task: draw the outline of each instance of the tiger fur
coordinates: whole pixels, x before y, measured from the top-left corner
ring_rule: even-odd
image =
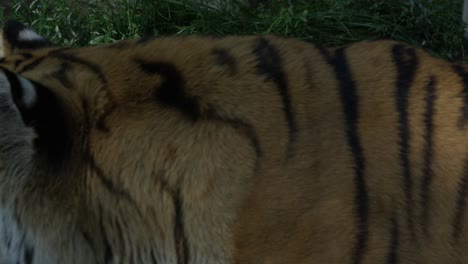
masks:
[[[468,70],[466,66],[441,60],[419,49],[395,41],[369,41],[336,48],[325,48],[298,40],[272,36],[194,36],[128,40],[106,45],[67,49],[56,47],[18,22],[9,20],[3,27],[0,72],[0,264],[102,264],[106,263],[211,264],[284,264],[395,264],[468,263],[468,219],[466,214],[468,186]]]

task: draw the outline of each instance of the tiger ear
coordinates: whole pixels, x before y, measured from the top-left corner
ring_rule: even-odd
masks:
[[[48,40],[29,29],[21,23],[15,20],[7,20],[4,24],[1,34],[0,43],[0,58],[9,56],[13,54],[18,50],[28,50],[48,47],[52,46]]]

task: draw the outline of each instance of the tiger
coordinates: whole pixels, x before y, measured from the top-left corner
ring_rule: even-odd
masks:
[[[391,40],[369,40],[336,47],[325,47],[304,40],[274,35],[217,36],[203,35],[149,37],[75,48],[57,46],[18,21],[7,20],[1,32],[0,87],[0,264],[130,264],[348,264],[468,264],[468,218],[466,214],[468,190],[468,66],[444,60],[414,46]]]

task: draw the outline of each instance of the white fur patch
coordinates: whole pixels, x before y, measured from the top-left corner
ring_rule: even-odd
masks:
[[[18,40],[23,41],[39,40],[43,40],[43,38],[39,35],[33,31],[32,31],[28,29],[23,29],[23,30],[19,32],[18,39]]]
[[[25,107],[30,108],[36,103],[37,95],[34,85],[28,80],[20,76],[18,76],[18,78],[20,82],[23,89],[22,100],[23,103]]]

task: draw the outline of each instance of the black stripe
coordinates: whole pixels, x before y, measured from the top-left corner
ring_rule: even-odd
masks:
[[[99,180],[109,193],[117,197],[118,198],[122,198],[132,205],[134,209],[135,209],[139,216],[143,216],[136,202],[132,197],[128,191],[121,187],[115,184],[106,176],[101,168],[97,164],[91,152],[89,140],[88,141],[85,136],[81,139],[82,140],[81,145],[85,146],[86,159],[89,167],[94,171],[94,174]],[[84,125],[83,123],[81,127],[83,135],[87,135],[90,133],[91,126],[90,122],[91,122],[89,115],[89,104],[86,98],[81,98],[81,102],[84,120],[83,119]]]
[[[17,229],[18,230],[22,230],[23,226],[23,220],[21,216],[21,212],[17,210],[14,210],[12,213],[12,222],[16,223]],[[16,196],[14,199],[12,208],[21,208],[22,206],[19,196]]]
[[[413,218],[413,182],[410,167],[410,162],[409,158],[410,154],[410,139],[408,115],[408,96],[418,65],[418,59],[414,49],[397,43],[392,49],[392,53],[397,72],[396,89],[396,108],[398,115],[400,159],[403,177],[403,187],[405,194],[406,216],[407,223],[412,239],[415,239],[415,230]]]
[[[174,232],[175,246],[177,254],[177,264],[188,264],[189,257],[189,253],[188,242],[185,233],[183,208],[180,191],[176,191],[178,192],[173,193],[174,211]]]
[[[23,57],[23,60],[27,60],[33,58],[34,55],[28,52],[25,52],[18,54]]]
[[[21,69],[18,68],[21,66],[19,65],[25,61],[20,61],[20,64],[16,65],[17,69],[16,70],[21,74],[25,72],[33,70],[42,63],[45,59],[45,57],[40,57],[33,60],[34,61],[29,62]]]
[[[464,128],[464,127],[468,121],[468,73],[465,69],[463,65],[454,64],[453,67],[454,72],[457,73],[462,80],[463,85],[463,89],[461,93],[461,97],[463,98],[463,105],[460,110],[461,110],[461,116],[460,114],[459,124],[458,124],[460,128]]]
[[[240,119],[228,118],[223,117],[216,113],[213,107],[206,112],[206,117],[208,120],[220,122],[228,125],[232,127],[238,131],[248,139],[249,139],[251,145],[255,152],[256,157],[255,166],[255,171],[258,171],[260,159],[263,155],[263,151],[255,129],[252,125]]]
[[[107,117],[113,113],[117,107],[114,103],[110,103],[112,104],[107,105],[103,112],[100,115],[97,119],[96,125],[96,129],[100,131],[105,133],[109,133],[110,132],[110,128],[108,126],[106,122],[107,121]],[[110,98],[109,101],[111,100]]]
[[[463,233],[465,213],[466,201],[466,197],[468,193],[468,155],[464,161],[463,175],[460,181],[457,193],[457,197],[456,208],[454,213],[454,217],[453,228],[452,236],[455,242],[458,242],[459,238]]]
[[[388,254],[386,260],[386,264],[397,264],[398,262],[398,256],[399,236],[399,226],[395,215],[393,213],[392,216],[390,220],[390,231],[389,229],[390,236],[390,240]]]
[[[220,121],[230,125],[239,131],[249,139],[256,153],[257,157],[256,165],[258,166],[258,160],[262,155],[262,151],[255,128],[250,124],[237,118],[225,118],[217,114],[214,107],[208,107],[203,113],[201,112],[198,100],[193,96],[187,95],[186,91],[185,82],[181,75],[173,65],[165,63],[153,62],[147,62],[142,59],[136,59],[136,62],[146,74],[157,74],[163,76],[163,81],[160,87],[156,88],[156,99],[162,104],[176,109],[183,113],[189,120],[195,121],[201,118],[216,121]]]
[[[21,252],[24,251],[27,246],[25,242],[26,235],[27,234],[23,233],[22,232],[21,239],[16,247],[17,247],[15,251],[19,251],[18,255],[18,259],[20,259],[21,257]],[[17,260],[16,264],[17,263],[19,263],[19,260]],[[16,235],[17,237],[19,236],[17,235]]]
[[[14,66],[15,64],[14,68],[15,70],[18,69],[19,65],[25,61],[21,60],[17,59],[19,60],[16,60]]]
[[[116,227],[113,231],[117,233],[117,237],[118,237],[117,241],[114,243],[118,243],[120,247],[119,248],[119,258],[123,260],[125,259],[128,253],[132,254],[133,250],[130,246],[129,252],[127,252],[125,246],[130,243],[124,238],[124,234],[129,234],[128,230],[128,228],[124,230],[128,231],[124,233],[120,224],[117,218],[115,219],[114,220],[114,226]],[[133,261],[131,257],[129,258],[130,262],[134,262]],[[116,248],[118,247],[116,246],[115,246]]]
[[[100,215],[99,219],[100,231],[104,248],[104,263],[109,264],[113,262],[114,256],[113,250],[108,238],[104,223],[103,214],[104,210],[100,205]]]
[[[122,187],[117,185],[110,180],[104,173],[102,169],[97,165],[94,159],[91,155],[92,154],[88,154],[88,164],[90,168],[94,171],[94,173],[108,192],[119,198],[122,198],[132,204],[140,216],[141,214],[138,205],[129,192]]]
[[[297,123],[291,107],[291,102],[286,75],[283,68],[283,62],[279,53],[274,46],[270,44],[268,40],[262,37],[258,39],[253,51],[258,61],[257,68],[257,74],[265,76],[267,81],[271,81],[275,84],[282,99],[283,109],[289,132],[289,144],[288,148],[290,148],[296,137],[297,131]]]
[[[52,77],[58,80],[64,87],[69,89],[73,88],[73,84],[68,77],[68,72],[71,72],[72,65],[70,63],[66,62],[62,62],[58,70],[53,73],[52,72]]]
[[[218,120],[226,123],[229,124],[237,130],[241,132],[250,142],[250,144],[253,148],[255,152],[256,156],[255,168],[256,172],[259,168],[259,165],[260,159],[263,155],[263,151],[260,144],[257,133],[256,134],[255,128],[251,125],[241,120],[237,119],[218,119]]]
[[[81,231],[82,236],[85,242],[89,247],[93,255],[94,259],[98,258],[97,257],[96,247],[92,240],[90,234],[85,231]]]
[[[135,59],[136,62],[144,73],[149,74],[155,74],[160,75],[163,80],[162,81],[161,86],[155,89],[155,99],[161,104],[178,110],[191,120],[196,122],[200,117],[200,108],[198,100],[194,97],[187,94],[185,90],[185,81],[180,73],[175,66],[169,63],[155,62],[149,62],[142,59]]]
[[[228,70],[231,76],[235,75],[238,71],[238,67],[236,59],[233,56],[227,49],[217,48],[212,51],[216,58],[216,63],[221,66],[225,66]]]
[[[34,248],[29,247],[25,247],[24,256],[24,263],[27,264],[32,264],[34,259]]]
[[[50,57],[54,57],[65,62],[77,64],[86,68],[91,72],[95,74],[103,85],[102,90],[106,92],[108,98],[107,98],[110,103],[105,107],[105,111],[99,116],[97,117],[97,121],[96,128],[102,132],[108,133],[110,130],[106,123],[107,117],[115,110],[116,106],[112,102],[112,95],[108,89],[108,81],[105,75],[99,65],[68,53],[64,53],[68,50],[64,49],[59,49],[61,50],[56,50],[52,51],[48,54]]]
[[[20,65],[26,61],[31,60],[29,59],[33,59],[34,56],[30,53],[21,53],[17,55],[24,57],[21,59],[17,59],[15,62],[15,68],[13,68],[17,71]]]
[[[158,264],[158,263],[155,256],[154,257],[154,253],[155,252],[151,251],[151,262],[152,260],[151,264]]]
[[[46,56],[50,54],[51,54],[55,57],[56,54],[62,53],[68,50],[70,50],[70,48],[53,48],[55,49],[51,51],[46,55],[45,56],[43,55],[39,57],[34,57],[34,55],[27,53],[21,53],[20,55],[24,55],[24,59],[20,60],[16,63],[16,66],[15,71],[21,74],[25,72],[33,70],[37,67],[45,60],[49,57]]]
[[[433,120],[434,112],[435,110],[434,105],[436,98],[435,90],[436,86],[436,81],[434,76],[431,76],[428,83],[426,87],[426,95],[425,99],[426,103],[426,108],[424,116],[425,135],[424,136],[425,141],[424,152],[424,159],[423,176],[421,190],[421,201],[422,213],[421,217],[422,221],[422,227],[424,235],[428,238],[429,214],[429,210],[431,201],[430,192],[430,186],[432,182],[433,174],[432,168],[433,136],[434,123]]]
[[[335,58],[332,53],[337,51],[336,50],[338,49],[326,48],[322,46],[317,46],[319,45],[315,46],[327,62],[327,63],[332,65],[333,66],[335,62],[334,63]]]
[[[108,82],[106,77],[101,68],[99,65],[68,53],[64,53],[68,50],[59,49],[61,50],[54,50],[48,53],[48,56],[56,58],[63,61],[64,62],[68,62],[80,65],[86,68],[91,72],[93,72],[104,86],[107,87]]]
[[[361,144],[358,133],[359,107],[358,96],[356,92],[356,86],[351,74],[347,61],[345,52],[345,48],[337,49],[333,57],[328,50],[319,47],[319,49],[329,64],[333,66],[337,78],[339,83],[339,90],[341,102],[343,106],[343,113],[345,117],[346,133],[348,143],[354,159],[354,183],[356,191],[355,202],[357,221],[357,227],[356,243],[354,247],[354,253],[352,259],[352,263],[357,264],[362,262],[362,259],[367,247],[368,237],[368,196],[365,178],[365,161]]]
[[[7,228],[1,228],[1,235],[2,239],[1,240],[6,247],[7,250],[9,251],[11,248],[11,238],[12,240],[11,230]],[[1,217],[1,224],[2,226],[6,226],[7,221],[8,223],[6,214],[3,214]],[[2,206],[4,206],[4,204],[6,203],[2,202]]]
[[[17,75],[9,71],[5,70],[3,70],[4,74],[5,74],[10,85],[10,90],[12,95],[13,101],[17,107],[21,114],[22,118],[25,123],[28,123],[25,116],[26,111],[25,111],[22,99],[23,95],[23,88],[19,80]]]
[[[90,151],[89,140],[86,139],[86,136],[88,136],[91,130],[91,126],[92,126],[91,122],[90,113],[90,108],[88,100],[84,95],[81,95],[80,102],[81,100],[81,110],[83,114],[82,115],[83,119],[82,120],[83,122],[81,126],[80,135],[86,135],[82,137],[80,144],[80,146],[85,146],[88,155],[90,155]]]

